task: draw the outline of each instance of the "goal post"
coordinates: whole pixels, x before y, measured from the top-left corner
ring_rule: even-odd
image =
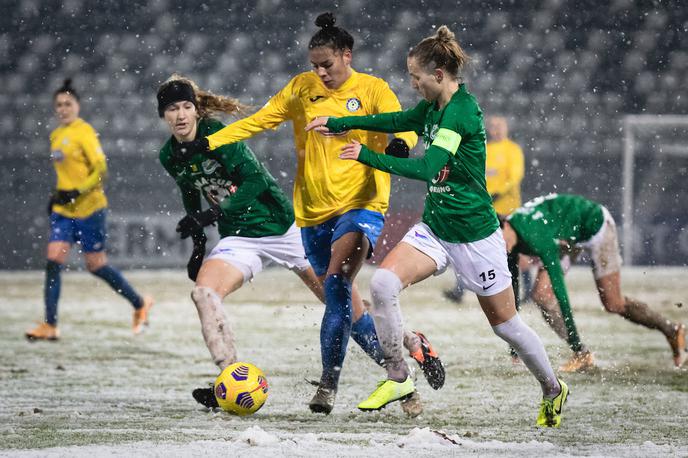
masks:
[[[625,264],[632,265],[639,261],[646,264],[651,257],[650,262],[660,264],[681,264],[677,257],[688,255],[688,225],[688,221],[674,216],[681,213],[688,217],[688,202],[680,197],[688,192],[688,115],[643,114],[639,115],[624,115],[623,120],[622,210],[622,248]],[[648,256],[646,245],[652,245],[649,252],[658,256]],[[682,206],[681,212],[666,206]],[[653,231],[662,233],[662,240]]]

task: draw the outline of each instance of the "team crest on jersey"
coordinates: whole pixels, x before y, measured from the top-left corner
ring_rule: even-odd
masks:
[[[358,111],[361,107],[361,103],[359,99],[355,98],[349,98],[346,103],[346,107],[348,111],[353,112],[354,112]]]
[[[50,159],[55,162],[61,162],[63,161],[65,157],[64,153],[60,150],[52,150],[50,154]]]
[[[199,169],[197,164],[191,164],[190,166],[192,173],[198,173]]]
[[[203,173],[207,175],[211,174],[221,166],[218,162],[212,159],[205,160],[202,164]]]
[[[431,183],[436,184],[444,182],[448,178],[450,173],[450,169],[449,165],[445,165],[438,173],[433,179]]]

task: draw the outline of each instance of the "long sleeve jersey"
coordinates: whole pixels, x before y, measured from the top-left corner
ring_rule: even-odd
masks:
[[[253,115],[233,123],[208,137],[211,150],[223,145],[246,139],[264,130],[274,128],[286,121],[292,121],[297,167],[294,188],[294,210],[297,225],[301,227],[314,226],[352,209],[365,209],[385,213],[388,207],[390,190],[390,178],[388,174],[375,170],[353,161],[343,161],[338,158],[342,147],[353,140],[368,144],[375,151],[383,152],[387,143],[387,136],[377,132],[351,131],[335,136],[324,136],[316,132],[305,132],[305,126],[309,121],[319,116],[365,115],[401,110],[400,105],[396,96],[382,79],[353,71],[349,79],[339,89],[327,89],[315,73],[308,72],[297,75],[262,108]],[[398,134],[412,149],[418,138],[411,132]]]
[[[223,214],[218,222],[218,231],[222,237],[233,236],[250,237],[254,238],[284,234],[294,222],[293,210],[290,203],[275,180],[244,143],[236,143],[218,148],[210,154],[196,154],[189,160],[176,160],[172,152],[172,144],[177,140],[171,136],[160,151],[159,160],[168,173],[175,181],[181,192],[185,212],[192,215],[201,211],[201,196],[210,204],[219,204]],[[223,124],[217,120],[203,118],[198,122],[197,137],[206,136],[223,128]]]
[[[81,193],[72,204],[60,205],[53,205],[53,211],[61,215],[72,218],[85,218],[97,211],[107,207],[107,200],[103,189],[102,182],[107,170],[106,160],[96,132],[91,125],[79,118],[68,125],[57,127],[50,135],[51,158],[53,162],[57,177],[56,190],[77,190]]]
[[[518,241],[511,253],[519,253],[539,257],[548,273],[555,296],[562,311],[569,335],[569,344],[575,352],[581,348],[578,335],[573,321],[571,307],[564,279],[564,273],[561,267],[559,241],[566,241],[572,245],[587,241],[601,229],[604,218],[601,206],[597,203],[576,195],[558,194],[551,194],[536,198],[528,202],[509,216],[508,221],[518,236]]]
[[[498,228],[498,223],[491,199],[486,189],[485,172],[485,134],[482,112],[476,100],[461,84],[445,107],[438,109],[435,104],[424,100],[411,110],[361,117],[330,118],[326,125],[333,133],[352,129],[365,129],[383,132],[396,132],[412,130],[423,137],[426,149],[423,158],[399,158],[378,154],[364,147],[357,161],[380,170],[413,179],[425,181],[428,187],[422,219],[441,240],[456,243],[472,242],[486,238]]]

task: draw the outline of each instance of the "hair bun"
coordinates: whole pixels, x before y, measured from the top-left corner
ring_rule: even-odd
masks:
[[[72,86],[72,79],[70,78],[65,78],[63,82],[63,88],[71,88]]]
[[[334,15],[330,12],[320,14],[315,21],[315,25],[321,28],[325,29],[333,27],[336,23],[336,19]]]
[[[443,43],[448,43],[455,39],[455,34],[445,25],[441,25],[438,29],[436,34],[437,40]]]

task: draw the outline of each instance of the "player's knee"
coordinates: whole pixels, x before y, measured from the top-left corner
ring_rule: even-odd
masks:
[[[380,304],[389,303],[391,299],[395,299],[402,289],[401,281],[396,274],[389,270],[380,268],[376,270],[371,280],[370,285],[371,296],[373,297],[373,307]]]
[[[620,300],[607,300],[602,303],[606,311],[610,313],[618,314],[622,315],[625,311],[625,301],[622,297]]]
[[[191,296],[192,300],[197,306],[202,303],[208,303],[213,296],[218,294],[211,288],[200,286],[194,286],[191,292]]]

